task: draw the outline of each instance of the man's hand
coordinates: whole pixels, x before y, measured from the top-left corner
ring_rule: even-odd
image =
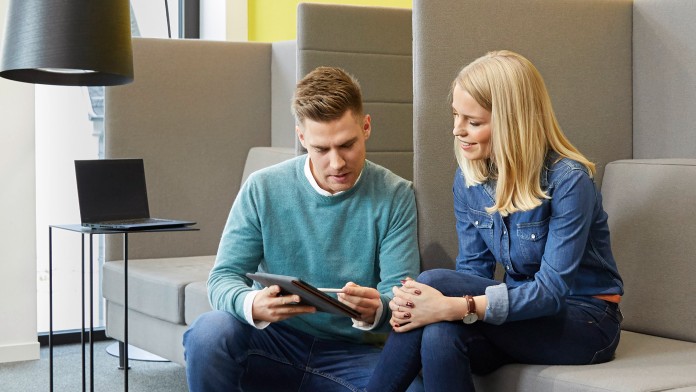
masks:
[[[252,304],[252,316],[255,321],[260,321],[275,322],[284,320],[301,314],[316,313],[316,308],[311,306],[299,305],[300,299],[299,295],[294,295],[280,296],[280,288],[277,284],[265,288],[257,293]]]
[[[374,325],[376,312],[380,305],[381,301],[379,292],[373,288],[360,286],[352,282],[348,282],[342,289],[342,293],[338,293],[338,298],[341,302],[358,311],[361,315],[360,320]]]

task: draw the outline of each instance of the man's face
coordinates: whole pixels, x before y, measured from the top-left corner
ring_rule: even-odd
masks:
[[[340,119],[328,122],[317,122],[306,118],[301,125],[295,128],[302,145],[309,153],[311,173],[320,187],[332,194],[350,189],[356,182],[364,165],[366,149],[365,142],[370,137],[371,127],[369,114],[357,120],[350,110],[347,110]]]

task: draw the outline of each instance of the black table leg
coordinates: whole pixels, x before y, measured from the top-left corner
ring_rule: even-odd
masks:
[[[81,322],[81,345],[82,367],[82,391],[86,391],[86,369],[85,346],[85,286],[85,248],[84,243],[85,237],[83,233],[81,236]]]
[[[90,391],[94,392],[94,347],[93,334],[94,330],[93,319],[93,299],[94,295],[93,272],[93,236],[94,235],[90,234],[90,244],[89,249],[90,255],[89,259],[90,263],[89,272],[89,289],[90,297],[89,304],[90,308],[89,312],[90,318],[89,334],[90,354]]]
[[[52,294],[53,290],[52,279],[52,227],[49,226],[49,294],[49,333],[48,337],[49,353],[49,387],[51,392],[53,392],[53,324],[53,299]]]
[[[123,243],[124,265],[124,336],[123,354],[124,360],[124,391],[128,392],[128,320],[128,315],[129,311],[128,304],[128,233],[123,233]]]

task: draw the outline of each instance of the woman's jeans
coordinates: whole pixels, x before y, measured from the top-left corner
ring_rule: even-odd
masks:
[[[211,311],[200,316],[184,335],[187,380],[191,392],[272,391],[355,391],[364,390],[378,360],[381,348],[368,344],[357,344],[332,340],[322,340],[276,322],[261,330],[238,320],[229,313],[221,311]]]
[[[621,316],[618,305],[591,297],[569,297],[564,311],[552,316],[494,325],[479,321],[468,326],[460,321],[434,323],[418,329],[403,333],[392,332],[383,351],[373,377],[366,390],[371,392],[404,391],[414,377],[422,370],[423,381],[426,391],[475,391],[472,374],[487,374],[508,363],[560,365],[576,365],[600,363],[611,360],[619,341]],[[479,295],[484,293],[486,287],[500,283],[494,281],[450,270],[430,270],[421,274],[417,280],[436,288],[448,296]]]

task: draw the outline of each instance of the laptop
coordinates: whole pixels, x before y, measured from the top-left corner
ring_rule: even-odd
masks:
[[[143,159],[101,159],[99,160],[75,160],[75,166],[79,204],[82,226],[99,229],[122,230],[141,230],[189,226],[197,223],[192,221],[155,218],[150,217],[145,178]]]

